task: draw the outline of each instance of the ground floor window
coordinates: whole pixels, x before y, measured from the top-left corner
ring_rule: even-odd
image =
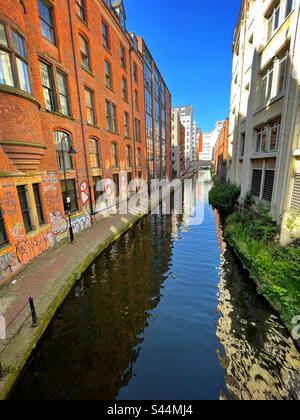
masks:
[[[64,208],[65,212],[71,211],[69,212],[73,213],[79,211],[78,203],[75,179],[71,179],[66,181],[61,181],[62,196],[63,198]]]
[[[38,217],[39,223],[40,226],[44,224],[45,224],[45,222],[43,208],[40,193],[40,184],[33,184],[33,189],[35,201],[36,208]]]
[[[299,214],[300,214],[300,173],[296,173],[295,177],[293,193],[292,198],[291,210]]]
[[[28,203],[27,194],[27,187],[25,186],[18,186],[17,188],[19,200],[20,205],[25,229],[27,233],[33,231],[32,221],[31,220],[31,211]]]
[[[273,191],[274,184],[275,172],[274,170],[266,170],[265,173],[264,183],[263,194],[263,199],[270,202],[272,201]]]
[[[5,246],[8,242],[8,240],[5,227],[4,221],[1,209],[0,210],[0,247],[1,247]]]
[[[275,169],[253,169],[251,191],[252,195],[260,199],[266,200],[266,201],[270,202],[272,201],[274,185],[275,175]]]
[[[117,174],[113,175],[113,179],[115,186],[116,199],[118,199],[120,194],[119,180],[119,176],[120,175]]]
[[[98,177],[93,177],[93,181],[94,199],[96,204],[98,200],[102,193],[102,187],[101,183],[102,181],[102,177],[100,176],[96,176]]]

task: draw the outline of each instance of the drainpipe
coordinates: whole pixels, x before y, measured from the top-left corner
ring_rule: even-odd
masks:
[[[137,179],[138,174],[137,173],[136,154],[136,139],[135,133],[136,135],[135,119],[134,106],[133,87],[133,83],[132,60],[132,53],[134,50],[135,49],[131,46],[129,51],[130,53],[130,78],[131,84],[130,82],[131,90],[131,100],[132,114],[133,130],[133,134],[134,154],[134,164],[135,176]]]
[[[89,192],[89,201],[91,218],[91,224],[93,224],[93,217],[94,213],[92,200],[90,179],[89,170],[89,164],[87,152],[86,139],[84,123],[82,108],[82,104],[80,92],[80,87],[78,67],[76,57],[76,51],[74,37],[74,25],[71,8],[70,0],[68,0],[68,9],[70,25],[70,30],[72,42],[72,46],[74,62],[76,82],[78,100],[79,104],[80,118],[82,134],[84,150],[84,155],[86,168],[86,172]]]

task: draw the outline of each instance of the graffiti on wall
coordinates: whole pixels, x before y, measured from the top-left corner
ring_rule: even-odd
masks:
[[[39,256],[46,251],[54,246],[55,241],[52,232],[42,233],[37,236],[33,238],[28,239],[19,241],[16,245],[16,254],[18,259],[20,263],[26,265],[35,258]]]
[[[82,181],[80,185],[80,196],[83,207],[84,206],[86,205],[89,199],[89,190],[87,181]]]
[[[80,233],[91,226],[91,220],[89,215],[85,214],[84,214],[72,220],[72,225],[74,233],[76,234]]]
[[[0,257],[0,276],[8,273],[12,273],[16,271],[20,265],[14,253],[11,252]]]
[[[68,227],[68,223],[66,219],[66,218],[63,217],[62,214],[60,210],[55,211],[57,212],[51,213],[50,214],[50,220],[52,233],[56,235],[61,234],[66,232]]]

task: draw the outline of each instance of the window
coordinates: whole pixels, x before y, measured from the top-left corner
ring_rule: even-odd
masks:
[[[38,0],[38,6],[40,22],[41,29],[43,37],[53,44],[55,44],[55,32],[54,27],[53,12],[53,8],[46,1],[42,0]]]
[[[240,157],[243,158],[245,153],[245,134],[244,132],[241,136],[240,151]]]
[[[113,176],[113,180],[115,188],[115,192],[116,200],[118,200],[120,195],[120,189],[119,180],[119,176],[118,174],[114,174]]]
[[[270,142],[270,150],[272,151],[276,151],[278,148],[280,132],[280,126],[281,128],[280,121],[277,122],[275,122],[271,125]]]
[[[86,88],[85,89],[85,98],[86,102],[87,120],[88,124],[95,126],[96,124],[95,112],[94,103],[94,93],[90,90]]]
[[[135,140],[139,142],[141,141],[141,121],[139,119],[135,118]]]
[[[261,188],[262,174],[262,170],[255,169],[253,170],[252,183],[251,191],[252,195],[253,195],[259,198],[260,198]]]
[[[286,53],[286,54],[280,61],[279,59],[278,68],[278,80],[277,91],[277,95],[280,95],[284,93],[286,85],[286,80],[288,61],[288,53]]]
[[[82,67],[86,70],[91,71],[91,65],[90,58],[89,45],[87,40],[81,35],[79,35],[80,39],[80,50]]]
[[[138,80],[138,67],[136,63],[134,63],[133,68],[134,80],[137,84]]]
[[[286,16],[285,14],[286,18],[292,11],[294,7],[294,0],[287,0],[286,9]]]
[[[95,139],[91,139],[89,140],[90,152],[90,162],[91,168],[100,168],[100,159],[99,146],[99,142]]]
[[[67,170],[72,170],[74,166],[72,157],[69,152],[70,152],[72,145],[71,139],[69,135],[66,133],[60,131],[56,131],[55,133],[54,131],[54,138],[56,146],[56,151],[58,166],[60,170],[66,169]]]
[[[85,4],[85,0],[76,0],[76,10],[77,14],[82,21],[85,22],[86,22],[86,15]]]
[[[40,69],[42,82],[45,104],[46,109],[50,111],[55,111],[56,109],[54,90],[54,87],[52,75],[51,66],[45,63],[41,62],[40,63]]]
[[[135,90],[135,107],[138,112],[139,110],[139,97],[138,92],[139,91]]]
[[[1,209],[0,210],[0,248],[8,244],[8,239],[5,226],[4,220]]]
[[[300,174],[298,171],[295,175],[294,186],[293,190],[291,206],[291,210],[297,213],[298,214],[300,214]]]
[[[102,21],[102,35],[103,43],[104,47],[108,50],[110,50],[109,30],[108,24],[106,22]]]
[[[124,78],[122,78],[122,91],[123,99],[126,101],[128,101],[128,91],[127,80]]]
[[[68,85],[67,78],[63,73],[59,72],[57,72],[57,84],[59,101],[60,107],[60,111],[63,115],[70,116],[69,94],[68,89]]]
[[[113,87],[112,78],[111,64],[107,61],[105,61],[105,68],[106,86],[110,89],[114,88]]]
[[[79,208],[78,205],[77,195],[76,188],[75,180],[73,179],[69,179],[71,180],[61,181],[62,199],[63,197],[64,208],[65,212],[69,212],[73,213],[77,212]]]
[[[258,153],[267,151],[267,129],[268,128],[264,127],[259,129],[256,131],[256,152]]]
[[[44,225],[45,222],[44,217],[42,203],[40,193],[40,184],[33,184],[33,190],[35,202],[35,204],[37,212],[39,224],[40,226]]]
[[[111,143],[111,163],[113,168],[117,168],[118,166],[118,147],[116,143]]]
[[[141,150],[139,147],[137,150],[137,164],[138,168],[141,168]]]
[[[127,66],[126,57],[126,51],[125,47],[121,45],[121,65],[125,70]]]
[[[127,146],[126,150],[127,154],[127,168],[131,168],[132,165],[131,160],[131,146]]]
[[[278,28],[279,27],[280,9],[280,4],[279,2],[273,10],[269,18],[268,19],[268,40],[270,40]]]
[[[266,170],[265,173],[264,187],[263,194],[263,199],[269,202],[273,201],[272,200],[274,183],[275,173],[275,171],[273,170]]]
[[[19,200],[20,205],[23,219],[25,229],[27,233],[33,231],[33,228],[31,220],[31,212],[30,208],[28,204],[27,195],[27,190],[26,186],[18,186],[17,189]]]
[[[130,137],[130,128],[129,123],[130,125],[129,118],[129,114],[128,112],[124,112],[124,119],[125,133],[125,137],[128,138]]]
[[[102,192],[102,177],[100,176],[96,176],[98,177],[93,177],[93,183],[94,199],[96,203],[101,196]]]
[[[117,110],[116,105],[113,104],[108,101],[106,101],[106,113],[107,127],[108,131],[115,133],[117,133],[118,129],[117,120]]]
[[[28,71],[28,64],[25,43],[24,39],[17,32],[13,31],[1,24],[0,25],[0,84],[18,88],[30,94],[31,90]]]

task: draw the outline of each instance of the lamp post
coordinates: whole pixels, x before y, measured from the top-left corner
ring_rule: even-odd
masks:
[[[69,226],[69,230],[70,240],[72,244],[74,241],[74,234],[72,225],[71,220],[71,206],[70,208],[71,201],[68,189],[67,180],[67,174],[65,157],[64,150],[64,141],[66,141],[67,148],[66,149],[71,157],[77,154],[76,150],[74,149],[72,143],[71,145],[69,136],[66,135],[61,138],[61,149],[63,168],[65,185],[66,199],[68,214]]]

